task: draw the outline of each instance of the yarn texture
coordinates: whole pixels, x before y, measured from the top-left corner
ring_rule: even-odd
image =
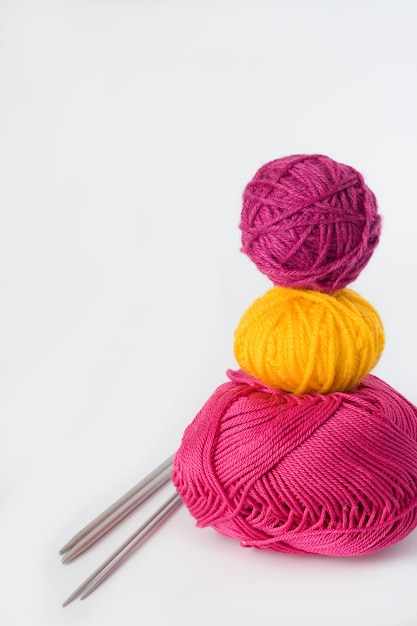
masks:
[[[384,346],[384,334],[382,322],[376,310],[355,291],[346,288],[330,295],[316,291],[274,287],[253,303],[243,315],[235,332],[234,350],[236,359],[242,369],[272,387],[299,394],[315,392],[324,393],[352,389],[377,364]]]
[[[323,155],[296,155],[272,161],[262,166],[244,190],[240,227],[242,232],[242,249],[263,273],[276,285],[331,291],[343,288],[356,279],[371,257],[379,240],[381,223],[374,194],[365,183],[362,175],[352,167],[337,162]]]
[[[174,459],[172,478],[178,492],[200,527],[210,526],[226,536],[240,540],[242,546],[274,551],[335,556],[363,555],[385,548],[407,536],[417,525],[417,408],[381,379],[369,373],[379,360],[384,346],[384,330],[378,312],[356,292],[347,288],[368,262],[379,240],[381,222],[375,197],[358,171],[321,155],[296,155],[275,160],[261,167],[244,191],[241,224],[243,249],[275,285],[246,309],[235,331],[234,353],[241,370],[228,372],[229,381],[218,387],[186,430]]]
[[[298,396],[273,389],[241,372],[228,372],[231,380],[218,388],[187,429],[174,460],[173,480],[179,493],[200,527],[211,526],[224,535],[240,540],[242,545],[281,552],[310,553],[334,556],[347,556],[370,553],[390,545],[406,536],[417,524],[417,409],[387,384],[370,374],[351,393],[309,394]]]

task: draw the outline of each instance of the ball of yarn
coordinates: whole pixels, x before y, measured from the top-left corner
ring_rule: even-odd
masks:
[[[269,388],[241,372],[229,373],[231,381],[220,386],[185,431],[181,445],[174,459],[173,479],[179,493],[200,527],[211,526],[224,535],[238,539],[245,546],[284,552],[345,556],[367,554],[395,543],[412,531],[417,524],[417,409],[386,383],[369,374],[352,393],[335,392],[327,395],[313,394],[298,396]]]
[[[282,287],[273,287],[251,305],[243,315],[235,332],[234,353],[239,366],[246,372],[272,387],[298,394],[316,392],[323,393],[352,389],[377,364],[384,346],[384,334],[382,322],[376,310],[358,294],[349,288],[329,294],[310,290],[301,290]]]
[[[354,281],[368,262],[379,240],[381,220],[377,212],[377,203],[373,192],[367,187],[361,174],[351,167],[337,162],[323,155],[295,155],[272,161],[262,166],[244,190],[241,223],[243,250],[264,274],[278,285],[331,291],[342,288]]]

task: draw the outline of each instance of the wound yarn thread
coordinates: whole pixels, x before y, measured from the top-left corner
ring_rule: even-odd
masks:
[[[269,162],[261,167],[246,187],[243,194],[243,207],[241,217],[242,249],[263,273],[276,285],[331,291],[343,288],[356,279],[371,257],[380,238],[381,219],[377,212],[376,197],[365,183],[362,175],[352,167],[337,162],[324,155],[294,155]]]
[[[329,294],[308,290],[274,287],[253,303],[243,315],[235,332],[234,352],[237,362],[243,370],[273,387],[298,394],[315,392],[324,393],[347,390],[356,386],[363,377],[371,371],[380,358],[384,345],[384,333],[382,323],[376,310],[356,292],[348,288]]]
[[[211,526],[222,534],[239,540],[242,546],[274,551],[335,556],[351,556],[372,553],[405,538],[417,525],[417,408],[386,383],[368,373],[378,360],[384,345],[383,325],[374,307],[345,285],[354,280],[368,261],[378,241],[380,229],[375,197],[356,170],[320,155],[297,155],[270,162],[259,170],[244,192],[241,228],[244,250],[277,286],[255,301],[243,316],[235,333],[235,356],[242,370],[228,372],[230,381],[218,387],[186,430],[174,459],[172,480],[199,527]]]
[[[231,381],[220,386],[185,431],[182,443],[174,461],[173,481],[199,527],[211,526],[224,535],[238,539],[247,547],[284,552],[321,554],[331,556],[349,556],[373,552],[403,539],[417,524],[417,409],[386,383],[369,374],[352,393],[310,394],[298,396],[273,389],[241,372],[229,372]]]

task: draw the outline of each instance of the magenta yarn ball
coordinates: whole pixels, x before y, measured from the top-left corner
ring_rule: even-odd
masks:
[[[181,445],[174,459],[173,481],[181,497],[200,527],[211,526],[222,534],[239,540],[243,546],[280,552],[342,556],[362,555],[382,549],[404,538],[417,526],[417,409],[390,386],[376,377],[368,374],[354,391],[297,396],[269,388],[242,372],[229,372],[230,381],[220,386],[185,431]]]
[[[352,167],[337,162],[324,155],[294,155],[269,162],[262,166],[244,190],[240,227],[242,232],[242,249],[263,273],[276,285],[320,290],[330,292],[344,287],[354,281],[368,262],[379,240],[381,223],[374,194],[365,183],[362,175]]]

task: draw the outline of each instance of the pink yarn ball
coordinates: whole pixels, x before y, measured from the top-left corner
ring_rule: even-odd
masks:
[[[174,461],[173,479],[179,493],[200,527],[211,526],[224,535],[238,539],[245,546],[281,552],[346,556],[367,554],[384,548],[404,538],[417,526],[417,409],[390,386],[370,374],[350,393],[312,394],[297,396],[270,388],[240,371],[228,373],[231,381],[219,387],[186,430]]]
[[[269,162],[260,168],[244,190],[240,229],[242,233],[242,249],[265,275],[276,285],[332,291],[342,288],[354,281],[368,262],[379,240],[381,220],[377,212],[377,203],[373,192],[367,187],[361,174],[351,167],[337,162],[323,155],[294,155]]]

